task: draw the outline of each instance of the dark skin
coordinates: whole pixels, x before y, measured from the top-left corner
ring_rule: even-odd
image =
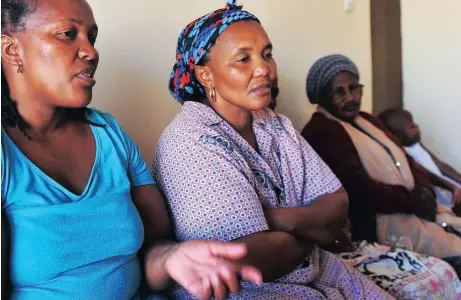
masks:
[[[217,40],[209,55],[209,62],[203,66],[196,67],[195,72],[196,76],[204,87],[208,98],[205,103],[230,124],[258,152],[258,146],[255,134],[252,127],[252,111],[260,110],[267,107],[271,102],[271,84],[276,78],[277,73],[275,61],[272,56],[272,45],[267,34],[259,23],[252,21],[242,21],[229,26]],[[348,197],[344,190],[340,189],[335,193],[323,196],[307,207],[291,208],[267,209],[265,213],[266,218],[270,225],[271,231],[254,233],[236,240],[246,244],[248,251],[248,255],[242,262],[255,266],[262,272],[264,280],[268,281],[279,278],[293,271],[309,254],[314,244],[321,244],[328,243],[339,233],[347,217]],[[209,92],[210,88],[215,88],[216,94],[215,99],[210,99]],[[331,210],[332,206],[340,208],[335,211]]]
[[[37,166],[47,175],[63,187],[75,194],[81,194],[87,185],[95,159],[96,147],[94,136],[89,124],[69,118],[68,109],[84,107],[90,103],[95,82],[93,78],[99,59],[98,51],[94,47],[98,29],[90,7],[85,0],[44,0],[38,2],[38,7],[27,19],[24,31],[6,34],[2,34],[2,65],[11,91],[10,96],[16,103],[20,115],[28,125],[27,130],[30,140],[24,137],[18,129],[2,124],[8,135],[19,149]],[[243,244],[223,243],[211,241],[191,241],[179,244],[175,243],[172,229],[162,197],[155,185],[146,185],[131,188],[131,196],[143,222],[145,233],[144,245],[140,253],[144,265],[146,282],[154,290],[163,290],[174,280],[200,299],[207,299],[214,295],[217,299],[225,299],[229,292],[238,292],[240,278],[257,283],[262,282],[261,274],[255,268],[235,262],[246,255],[246,248]],[[2,255],[2,267],[5,262]]]
[[[92,95],[92,83],[81,79],[81,71],[94,74],[99,61],[99,54],[93,46],[98,32],[92,13],[87,13],[89,7],[75,2],[66,1],[67,5],[56,6],[55,1],[40,1],[40,5],[27,22],[28,29],[13,36],[2,35],[2,62],[9,85],[12,99],[16,99],[18,111],[30,127],[28,131],[32,141],[26,140],[17,129],[5,126],[8,135],[27,157],[53,179],[75,194],[79,194],[85,189],[95,156],[95,141],[89,126],[76,121],[67,121],[67,110],[62,107],[80,107],[88,105]],[[22,72],[15,74],[17,65],[21,66]],[[87,149],[83,153],[79,149]],[[79,164],[74,163],[78,158]],[[35,52],[28,49],[37,49]]]
[[[323,100],[320,105],[322,106],[333,115],[339,119],[350,123],[355,126],[354,119],[359,115],[360,111],[362,95],[363,95],[362,87],[359,82],[359,78],[355,75],[349,72],[339,72],[328,84],[323,93]],[[413,193],[417,194],[419,198],[424,199],[424,203],[436,203],[435,198],[433,193],[426,188],[417,186],[413,189]],[[422,217],[427,217],[425,216],[419,215]],[[432,218],[428,217],[426,218],[430,219]]]
[[[210,88],[215,88],[216,94],[215,99],[208,99],[208,103],[219,115],[233,126],[250,144],[253,148],[257,148],[256,140],[251,125],[251,111],[259,110],[268,106],[271,100],[271,87],[276,75],[276,64],[272,56],[272,45],[264,29],[256,21],[242,21],[234,24],[227,28],[217,40],[212,50],[209,54],[209,61],[206,66],[196,67],[196,76],[203,85],[208,96]]]
[[[398,136],[402,141],[404,146],[410,146],[416,143],[421,142],[421,133],[419,125],[414,122],[412,115],[408,111],[407,117],[403,122],[403,127],[401,131]],[[457,172],[453,167],[439,159],[436,155],[431,152],[423,145],[423,146],[429,153],[436,164],[443,174],[448,177],[461,184],[461,173]]]
[[[406,113],[398,116],[393,122],[397,124],[395,134],[397,136],[404,146],[410,146],[415,144],[421,142],[421,134],[419,126],[413,121],[413,117],[409,112],[405,111]],[[454,184],[428,170],[429,178],[434,185],[438,186],[451,191],[453,194],[453,203],[457,205],[461,205],[461,189]],[[439,169],[441,170],[442,174],[452,179],[461,183],[461,174],[460,174],[450,166],[440,160],[423,145],[427,152],[429,153]]]
[[[357,76],[348,72],[339,72],[330,82],[327,87],[325,96],[328,100],[321,103],[332,115],[346,122],[352,122],[358,115],[360,111],[362,95],[362,89]]]

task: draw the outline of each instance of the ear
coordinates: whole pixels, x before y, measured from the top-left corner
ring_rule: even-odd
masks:
[[[194,72],[195,76],[200,83],[207,89],[211,88],[214,84],[214,78],[211,69],[207,66],[197,66],[194,68]]]
[[[22,65],[22,61],[20,57],[18,49],[17,40],[14,38],[6,34],[2,34],[1,37],[1,51],[2,61],[14,66]]]

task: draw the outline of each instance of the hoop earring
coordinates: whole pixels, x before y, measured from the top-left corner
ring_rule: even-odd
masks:
[[[214,87],[213,85],[210,89],[209,93],[210,101],[212,102],[216,102],[216,92]]]

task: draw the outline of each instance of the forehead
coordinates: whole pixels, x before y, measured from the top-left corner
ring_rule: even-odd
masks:
[[[264,29],[258,22],[251,20],[246,21],[244,20],[238,22],[231,25],[220,35],[216,41],[215,47],[213,52],[231,52],[235,51],[240,48],[245,48],[257,50],[260,50],[265,47],[270,43],[269,37]]]
[[[35,11],[31,14],[25,26],[36,27],[50,23],[73,19],[81,21],[84,24],[91,25],[95,23],[93,13],[88,3],[84,0],[38,0]]]
[[[358,77],[350,72],[342,71],[335,75],[331,82],[333,86],[339,86],[347,84],[354,83],[358,82]]]

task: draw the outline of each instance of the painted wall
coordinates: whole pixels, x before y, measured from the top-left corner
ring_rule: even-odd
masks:
[[[461,31],[461,0],[445,0],[437,2],[429,0],[402,0],[402,36],[403,58],[404,106],[412,112],[423,133],[423,143],[443,159],[461,171]]]

